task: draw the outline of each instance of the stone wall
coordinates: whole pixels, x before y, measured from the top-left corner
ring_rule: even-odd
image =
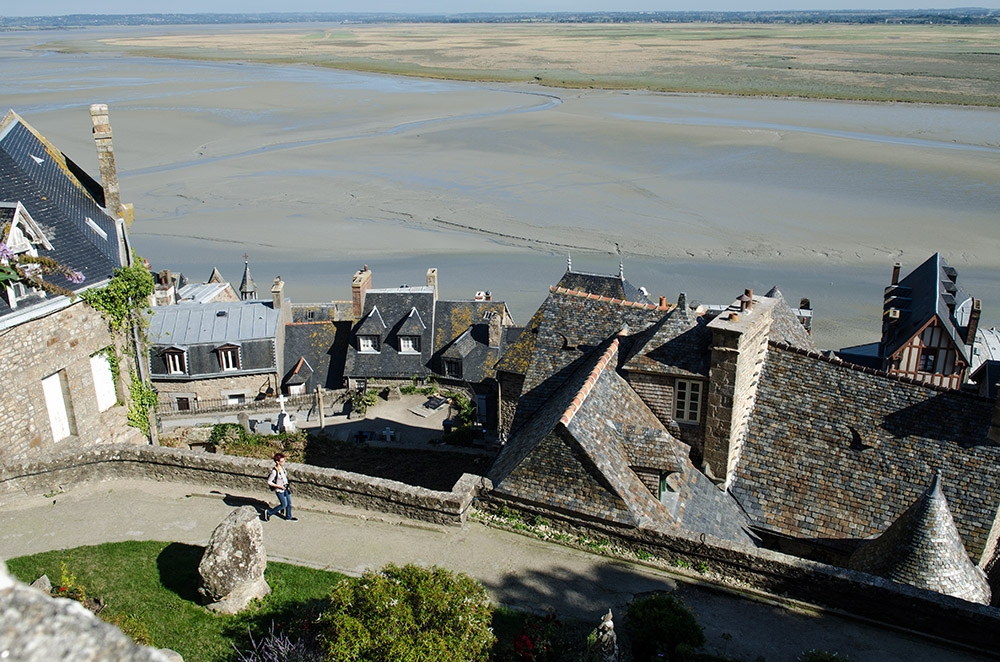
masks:
[[[41,494],[62,489],[75,484],[127,479],[143,479],[204,485],[208,488],[232,490],[263,496],[269,494],[265,479],[274,463],[269,461],[162,447],[117,445],[96,448],[80,453],[69,453],[40,462],[0,466],[0,504],[24,494]],[[299,464],[289,464],[288,468],[295,496],[341,504],[446,525],[459,525],[466,521],[469,508],[483,478],[470,474],[464,474],[449,493],[348,472]]]
[[[680,423],[674,420],[674,398],[676,377],[629,371],[625,376],[629,384],[665,427],[675,436],[691,448],[691,460],[699,465],[704,454],[704,445],[705,441],[704,430],[700,424]],[[701,419],[704,420],[705,401],[702,405]]]
[[[106,323],[97,311],[79,300],[68,307],[44,317],[13,327],[5,332],[0,367],[4,395],[0,399],[0,429],[5,430],[4,443],[0,445],[0,465],[43,459],[51,454],[115,443],[148,443],[141,432],[127,425],[125,405],[112,405],[104,412],[99,411],[95,382],[91,366],[91,355],[113,343]],[[55,442],[41,380],[61,372],[65,377],[64,398],[72,434]],[[120,402],[128,394],[119,381],[117,391]],[[122,372],[128,371],[123,361]]]
[[[576,517],[571,514],[529,507],[484,490],[477,505],[487,510],[505,507],[522,511],[526,522],[536,515],[544,517],[552,527],[576,537],[581,536],[594,540],[607,540],[626,549],[650,553],[674,566],[673,572],[683,573],[680,567],[699,568],[699,572],[690,571],[698,581],[705,581],[744,593],[782,601],[798,601],[910,631],[994,653],[1000,646],[1000,610],[858,572],[702,535],[679,531],[672,534],[614,526],[610,523]]]
[[[254,400],[261,388],[266,389],[269,383],[274,389],[278,377],[273,374],[238,375],[223,376],[189,381],[166,381],[158,379],[155,383],[161,403],[169,403],[173,401],[175,393],[196,399],[191,404],[192,411],[197,411],[197,400],[217,401],[231,395],[243,393],[247,402]]]

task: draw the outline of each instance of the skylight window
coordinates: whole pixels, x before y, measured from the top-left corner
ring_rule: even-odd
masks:
[[[99,227],[97,223],[90,217],[86,217],[86,225],[99,235],[103,240],[107,241],[107,233]]]

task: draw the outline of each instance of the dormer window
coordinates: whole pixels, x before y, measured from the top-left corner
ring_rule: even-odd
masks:
[[[185,352],[176,349],[165,350],[163,354],[168,374],[175,375],[186,374],[186,359]]]
[[[407,354],[420,354],[420,336],[399,336],[400,344],[400,353]]]
[[[444,359],[443,362],[444,374],[448,377],[459,379],[461,379],[463,375],[461,360],[453,359]]]
[[[380,353],[380,340],[378,336],[370,335],[360,335],[358,338],[358,351],[362,353]]]
[[[225,345],[216,349],[219,360],[220,368],[224,371],[232,371],[239,370],[241,367],[239,347],[234,345]]]

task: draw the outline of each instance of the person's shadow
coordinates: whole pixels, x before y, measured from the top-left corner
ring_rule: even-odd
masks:
[[[237,508],[244,506],[251,506],[255,508],[259,514],[271,507],[271,504],[258,498],[253,497],[249,497],[225,493],[223,498],[223,502],[230,507]],[[212,494],[222,494],[213,490]]]

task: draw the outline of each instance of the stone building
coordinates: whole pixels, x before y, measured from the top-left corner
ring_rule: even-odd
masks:
[[[283,282],[276,278],[272,290],[272,302],[253,299],[202,303],[183,303],[155,308],[148,329],[149,344],[148,357],[152,379],[158,391],[161,404],[168,401],[179,412],[220,405],[236,406],[277,392],[283,368],[284,322],[289,317],[289,309],[283,295]]]
[[[114,340],[102,315],[75,296],[84,290],[104,286],[131,258],[124,222],[130,210],[120,202],[111,158],[110,129],[95,132],[103,172],[114,178],[114,190],[106,190],[13,111],[0,121],[0,224],[3,244],[9,252],[2,263],[24,256],[49,258],[83,275],[81,283],[56,275],[44,277],[73,296],[50,293],[18,281],[6,281],[0,295],[0,332],[4,336],[0,368],[3,378],[3,396],[0,400],[0,424],[6,432],[5,442],[0,448],[0,464],[35,461],[50,453],[118,442],[147,443],[143,434],[127,425],[128,369],[132,365],[124,361],[115,375]],[[92,107],[95,126],[106,127],[107,106]]]
[[[765,547],[845,567],[852,552],[870,538],[886,531],[921,495],[921,479],[940,470],[942,487],[967,559],[994,580],[1000,573],[1000,445],[1000,413],[994,400],[843,361],[819,352],[802,322],[801,312],[790,308],[776,289],[764,297],[747,290],[726,308],[689,308],[682,293],[676,305],[643,303],[556,286],[497,366],[503,430],[513,451],[503,450],[492,472],[498,495],[540,508],[593,519],[590,504],[571,495],[583,493],[590,478],[561,468],[561,461],[530,461],[531,453],[516,453],[539,437],[536,427],[581,371],[586,372],[614,338],[618,345],[616,357],[604,370],[618,375],[630,391],[605,404],[604,416],[611,427],[650,427],[644,415],[621,416],[616,407],[636,396],[670,436],[690,449],[689,460],[745,513],[748,527]],[[653,472],[661,477],[667,468],[629,463],[629,471],[594,471],[599,462],[588,465],[612,492],[630,493],[636,479],[645,483],[649,494],[663,503]],[[671,520],[650,510],[644,518],[608,518],[622,525],[653,528],[669,525]],[[578,430],[572,436],[582,448],[602,435],[596,430]],[[557,489],[550,483],[560,476],[564,479]],[[532,477],[511,484],[511,476]]]

